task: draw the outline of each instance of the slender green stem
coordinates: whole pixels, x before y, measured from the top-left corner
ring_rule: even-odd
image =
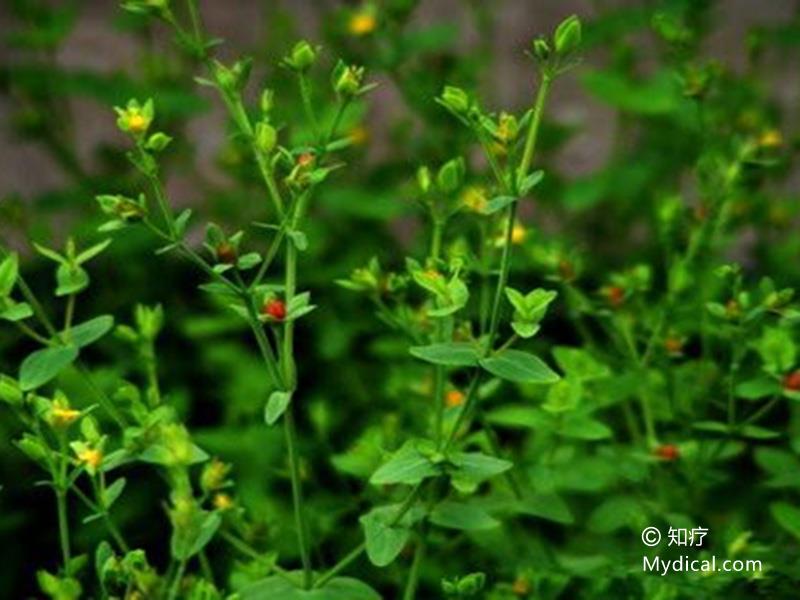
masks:
[[[359,558],[366,548],[365,542],[362,542],[352,550],[324,574],[317,579],[314,584],[314,588],[320,588],[350,565],[354,561]]]
[[[366,547],[363,542],[357,546],[335,565],[316,580],[313,587],[316,589],[322,587],[329,581],[359,557]],[[423,488],[423,484],[416,484],[403,501],[397,512],[389,522],[387,526],[392,527],[398,524],[408,511],[412,508]]]
[[[413,559],[403,596],[403,600],[414,600],[419,581],[420,569],[424,556],[426,547],[424,536],[420,536],[417,542]]]
[[[298,73],[298,78],[301,96],[304,109],[315,139],[319,141],[320,137],[320,132],[318,123],[315,112],[313,108],[311,85],[309,80],[305,73]]]
[[[284,431],[286,439],[291,479],[295,524],[297,530],[298,542],[304,574],[304,588],[309,590],[313,583],[313,574],[308,543],[306,523],[304,513],[298,457],[296,453],[297,441],[292,406],[290,404],[283,416]]]
[[[68,462],[67,445],[65,434],[59,434],[59,446],[60,452],[58,469],[58,473],[53,473],[56,493],[58,525],[59,529],[59,537],[63,563],[65,574],[67,571],[71,561],[69,525],[68,519],[66,490]]]
[[[275,573],[296,586],[299,584],[293,576],[287,571],[274,563],[274,560],[265,556],[254,548],[244,540],[225,530],[218,532],[221,537],[242,554],[250,558],[268,565]]]
[[[76,296],[75,294],[70,294],[67,299],[64,322],[64,331],[66,336],[69,337],[73,321],[75,308]]]
[[[67,508],[66,493],[62,490],[57,490],[56,493],[59,534],[60,544],[64,568],[66,571],[71,559],[70,551],[69,530]]]
[[[169,593],[168,600],[173,600],[177,597],[180,587],[181,581],[183,577],[185,570],[187,562],[186,560],[182,560],[178,563],[178,567],[175,573],[171,584]]]
[[[517,171],[516,187],[518,188],[527,175],[532,162],[544,109],[545,104],[549,91],[552,79],[546,72],[542,72],[541,79],[541,83],[538,89],[533,111],[531,122],[526,139],[522,158]]]

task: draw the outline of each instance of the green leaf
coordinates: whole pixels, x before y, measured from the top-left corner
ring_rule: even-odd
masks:
[[[775,502],[770,505],[770,511],[773,517],[781,527],[791,534],[800,541],[800,509],[785,502]]]
[[[283,391],[274,391],[270,396],[266,405],[264,414],[266,423],[273,426],[286,410],[290,404],[292,396],[291,392]]]
[[[519,189],[520,195],[524,196],[543,179],[545,173],[541,170],[536,170],[525,177],[520,184]]]
[[[458,367],[477,366],[479,358],[479,354],[477,348],[472,344],[464,342],[451,342],[424,346],[418,346],[410,348],[410,352],[412,356],[433,364]]]
[[[109,238],[81,252],[75,259],[75,264],[81,264],[93,258],[103,252],[110,244],[113,241]]]
[[[597,379],[609,376],[610,372],[609,368],[596,360],[589,352],[581,348],[562,346],[558,346],[552,352],[558,366],[570,377],[585,381]]]
[[[410,529],[402,525],[389,525],[398,511],[398,507],[378,507],[360,518],[360,522],[364,529],[366,544],[366,550],[369,561],[380,568],[388,565],[395,560],[407,543],[410,536]]]
[[[178,560],[187,560],[201,551],[211,540],[221,524],[221,518],[218,513],[200,510],[196,510],[187,523],[182,523],[178,526],[174,526],[171,541],[171,549],[173,557]]]
[[[24,391],[34,390],[57,376],[59,372],[71,364],[78,356],[78,349],[72,345],[64,347],[55,347],[38,350],[27,356],[20,366],[19,376],[20,388]]]
[[[646,518],[646,513],[639,501],[631,497],[625,496],[616,496],[603,501],[591,514],[587,525],[590,531],[602,534],[608,534],[625,527],[637,530]]]
[[[295,246],[300,252],[305,251],[308,247],[308,242],[307,237],[304,232],[297,230],[287,232],[286,234]]]
[[[126,480],[124,477],[116,480],[104,490],[102,498],[103,499],[104,507],[107,509],[111,507],[121,495],[126,485]]]
[[[239,600],[381,600],[381,596],[373,589],[362,581],[348,577],[335,577],[322,587],[317,589],[305,590],[295,586],[284,578],[279,576],[272,576],[246,586],[239,591],[238,596]],[[299,571],[295,571],[288,574],[298,582],[302,581],[303,573]]]
[[[612,437],[612,430],[607,426],[601,422],[584,416],[579,416],[573,418],[567,419],[562,425],[559,431],[561,435],[568,437],[590,441],[602,440]]]
[[[550,384],[557,382],[560,378],[558,374],[553,371],[540,359],[534,355],[519,350],[505,350],[493,356],[479,360],[479,364],[486,370],[499,378],[519,383],[527,383]]]
[[[450,472],[456,486],[467,487],[471,484],[476,485],[514,467],[512,462],[477,452],[458,452],[449,454],[448,458],[454,469]]]
[[[769,429],[754,425],[745,425],[741,428],[740,432],[743,437],[752,439],[761,440],[772,439],[780,437],[780,433]]]
[[[570,524],[574,522],[574,518],[568,506],[560,496],[552,493],[537,493],[526,497],[519,501],[516,509],[521,513],[542,518],[564,524]]]
[[[426,455],[422,453],[418,447],[419,441],[415,440],[409,440],[398,450],[392,456],[389,461],[382,465],[370,478],[370,482],[375,485],[385,485],[399,483],[414,485],[426,478],[436,476],[440,472]]]
[[[435,524],[446,528],[471,531],[491,529],[499,526],[500,522],[492,517],[483,509],[475,505],[451,501],[444,501],[436,506],[430,515],[430,521]]]
[[[63,264],[58,267],[56,275],[57,283],[57,287],[54,294],[59,297],[77,293],[88,287],[90,280],[88,273],[82,268],[78,266],[72,266]]]
[[[0,264],[0,299],[10,295],[15,285],[18,274],[18,258],[16,253],[12,253],[3,260]]]
[[[45,247],[37,243],[33,243],[34,248],[42,255],[60,264],[66,264],[66,258],[54,250]]]
[[[625,111],[649,115],[664,114],[676,111],[681,104],[681,97],[677,82],[671,73],[663,71],[646,81],[636,81],[620,73],[609,71],[588,71],[583,74],[582,83],[589,91],[610,105]]]
[[[485,205],[480,212],[485,215],[490,215],[496,213],[517,200],[518,199],[514,196],[505,195],[492,198]]]
[[[248,270],[258,265],[262,260],[260,255],[256,252],[251,252],[241,256],[237,262],[237,267],[241,270]]]
[[[17,303],[14,303],[9,307],[0,312],[0,318],[8,321],[15,322],[25,319],[33,315],[32,309],[28,303],[24,302]]]
[[[778,382],[771,378],[766,376],[761,376],[743,382],[737,385],[735,389],[736,395],[738,397],[750,400],[755,400],[779,394],[781,391],[781,387]]]
[[[103,315],[81,323],[71,328],[69,333],[63,331],[63,334],[70,344],[80,348],[90,345],[104,336],[114,327],[114,318],[110,315]]]

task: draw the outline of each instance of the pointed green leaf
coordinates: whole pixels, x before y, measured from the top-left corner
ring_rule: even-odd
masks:
[[[400,525],[390,525],[393,515],[398,509],[388,510],[384,506],[373,510],[360,518],[360,522],[364,529],[366,544],[366,551],[370,562],[379,567],[385,567],[395,560],[407,543],[410,536],[410,531],[407,527]]]
[[[71,346],[40,349],[30,354],[21,364],[19,376],[20,388],[25,392],[39,387],[54,378],[63,369],[70,365],[78,357],[78,348]]]
[[[412,485],[418,483],[424,479],[438,474],[438,469],[417,447],[418,442],[414,440],[409,440],[398,450],[394,454],[389,461],[382,465],[370,478],[370,482],[375,485],[385,485],[399,483]]]
[[[62,332],[62,336],[73,346],[80,348],[90,345],[104,336],[114,327],[114,318],[110,315],[102,315],[72,327],[69,332]]]
[[[499,521],[495,519],[484,510],[476,505],[450,501],[443,501],[435,507],[430,516],[430,521],[435,524],[446,528],[471,531],[491,529],[500,525]]]
[[[241,600],[381,600],[381,596],[373,589],[362,581],[348,577],[338,577],[334,578],[320,588],[306,590],[296,586],[282,576],[271,576],[246,586],[240,590],[237,597]],[[303,580],[303,573],[298,571],[288,573],[290,577],[299,582]]]
[[[265,408],[265,420],[268,425],[274,425],[277,421],[287,409],[291,401],[292,393],[285,391],[274,391],[269,398]]]
[[[457,367],[474,366],[478,365],[479,354],[477,348],[472,344],[464,342],[451,342],[424,346],[418,346],[410,348],[410,353],[417,358],[434,364]]]
[[[534,355],[519,350],[506,350],[487,358],[482,359],[478,362],[485,370],[502,379],[520,383],[528,383],[551,384],[557,382],[560,378],[558,374],[553,371],[540,359]]]

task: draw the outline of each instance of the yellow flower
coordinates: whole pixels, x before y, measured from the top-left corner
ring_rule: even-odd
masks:
[[[369,137],[369,131],[365,126],[361,125],[357,125],[350,130],[349,135],[350,140],[353,145],[359,146],[364,145],[368,141]]]
[[[96,469],[100,467],[104,456],[100,450],[92,448],[87,448],[77,453],[78,459],[92,469]]]
[[[348,29],[351,34],[357,36],[364,36],[374,31],[376,27],[377,23],[374,15],[369,12],[359,12],[352,15],[348,24]]]
[[[758,143],[763,148],[775,148],[780,147],[783,143],[783,138],[781,132],[776,129],[770,129],[763,132],[759,138]]]
[[[487,199],[483,188],[476,186],[467,186],[461,194],[461,201],[464,206],[470,210],[479,213],[483,211],[487,204]]]
[[[519,576],[514,582],[512,587],[512,591],[516,596],[523,597],[528,595],[531,590],[531,586],[528,580],[523,576]]]
[[[137,138],[145,134],[149,128],[154,118],[154,108],[152,100],[148,100],[141,105],[137,100],[133,99],[126,104],[125,108],[114,108],[118,115],[117,124],[120,130],[131,134]]]
[[[47,419],[50,425],[57,429],[63,429],[68,427],[78,419],[81,414],[79,410],[72,409],[68,405],[54,402],[53,406],[50,411]]]
[[[449,390],[445,395],[445,402],[446,406],[452,408],[457,407],[463,405],[465,398],[464,393],[459,390]]]
[[[515,223],[512,230],[511,239],[512,244],[518,245],[523,243],[527,236],[527,230],[521,223]],[[505,233],[503,230],[495,239],[495,244],[497,247],[501,247],[505,245]]]
[[[523,243],[527,235],[527,231],[525,227],[518,223],[513,226],[512,232],[512,244],[519,244]]]
[[[225,483],[226,477],[230,471],[231,467],[215,457],[204,469],[201,476],[201,487],[205,490],[212,491],[221,488]]]
[[[222,511],[228,510],[234,507],[234,502],[230,496],[224,493],[216,493],[213,498],[213,505],[215,509]]]

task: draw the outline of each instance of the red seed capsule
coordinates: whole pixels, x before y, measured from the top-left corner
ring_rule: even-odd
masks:
[[[612,307],[618,307],[622,305],[624,301],[625,297],[625,290],[620,286],[609,286],[606,291],[608,300]]]
[[[800,391],[800,370],[796,370],[786,375],[783,380],[783,386],[785,390],[792,391]]]
[[[216,251],[218,262],[225,264],[234,264],[237,259],[237,253],[235,248],[230,242],[222,242],[217,246]]]
[[[284,301],[277,299],[270,299],[263,305],[261,310],[262,314],[273,318],[278,321],[283,321],[286,316],[286,307]]]
[[[676,445],[672,444],[664,444],[659,446],[653,450],[653,454],[659,458],[669,461],[674,461],[680,458],[680,450]]]

